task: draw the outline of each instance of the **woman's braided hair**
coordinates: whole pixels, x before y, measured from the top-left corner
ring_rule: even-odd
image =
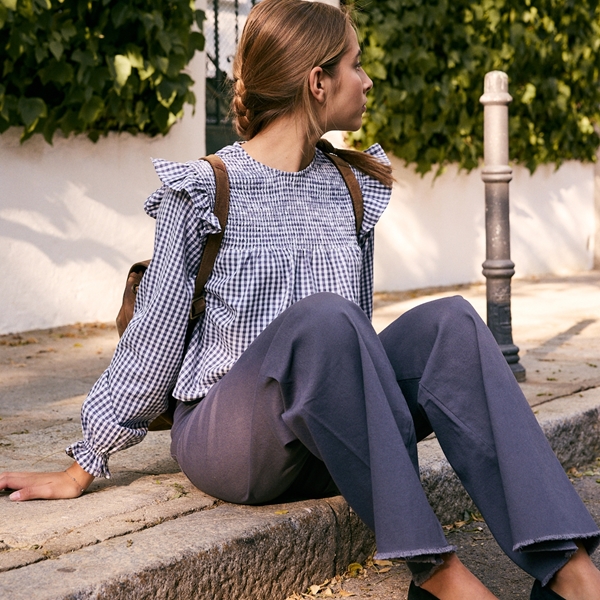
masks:
[[[306,115],[310,135],[321,135],[311,99],[308,78],[310,71],[316,66],[320,66],[324,72],[333,77],[346,48],[348,27],[354,27],[349,12],[321,2],[308,2],[304,0],[263,0],[250,11],[233,64],[233,97],[231,107],[237,132],[242,139],[249,140],[279,117],[300,111]],[[392,184],[391,168],[369,155],[350,150],[331,149],[352,165],[388,186]]]

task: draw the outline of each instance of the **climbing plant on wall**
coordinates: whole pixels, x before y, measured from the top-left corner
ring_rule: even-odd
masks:
[[[204,48],[204,38],[193,26],[201,27],[204,14],[194,8],[194,0],[130,0],[126,2],[118,0],[0,0],[0,134],[12,126],[22,126],[22,140],[40,132],[50,144],[58,129],[66,136],[72,133],[85,133],[94,141],[111,131],[142,132],[149,135],[164,134],[181,115],[185,104],[195,105],[195,98],[191,90],[192,80],[184,70],[196,51]]]
[[[513,101],[510,105],[510,160],[523,164],[533,172],[539,164],[553,163],[559,165],[566,160],[593,161],[600,142],[596,127],[600,121],[600,1],[594,0],[359,0],[355,3],[363,47],[363,65],[375,84],[368,101],[368,114],[362,130],[350,137],[357,146],[366,146],[377,140],[389,151],[415,166],[420,173],[453,162],[468,170],[478,166],[483,153],[483,107],[479,102],[486,72],[497,69],[507,72]]]

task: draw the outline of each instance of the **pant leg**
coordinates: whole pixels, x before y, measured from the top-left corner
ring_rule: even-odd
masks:
[[[380,341],[367,318],[359,307],[334,294],[317,294],[297,302],[271,323],[251,345],[231,370],[195,408],[178,408],[173,429],[172,452],[182,469],[196,486],[208,493],[233,502],[265,502],[278,496],[293,480],[310,454],[324,462],[338,488],[355,511],[375,532],[380,555],[408,558],[418,556],[436,562],[440,553],[452,551],[423,491],[418,474],[415,433],[412,418]]]
[[[470,304],[458,297],[426,303],[408,312],[379,335],[421,434],[425,435],[432,429],[449,461],[482,514],[499,544],[511,559],[545,584],[576,548],[572,540],[581,539],[590,552],[598,545],[598,528],[569,481],[549,445],[492,335]]]

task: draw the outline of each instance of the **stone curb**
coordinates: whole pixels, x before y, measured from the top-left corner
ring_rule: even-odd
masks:
[[[323,500],[257,507],[223,505],[208,511],[191,514],[126,536],[122,536],[51,559],[0,574],[0,597],[15,600],[151,599],[282,600],[291,592],[344,571],[349,563],[365,558],[374,549],[374,537],[340,496]],[[565,469],[592,460],[600,454],[600,389],[595,389],[552,401],[536,407],[537,417]],[[443,456],[436,439],[421,442],[419,450],[423,483],[431,503],[443,524],[461,520],[465,510],[473,509],[472,503]]]
[[[196,513],[123,537],[115,538],[59,557],[0,574],[0,597],[12,600],[121,600],[156,599],[266,600],[283,599],[292,590],[305,588],[314,580],[323,580],[343,571],[352,560],[363,559],[372,551],[374,539],[371,533],[353,513],[340,496],[329,499],[259,507],[224,505],[209,511]]]

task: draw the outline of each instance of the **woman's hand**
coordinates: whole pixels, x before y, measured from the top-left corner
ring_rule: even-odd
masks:
[[[65,471],[45,473],[26,472],[6,473],[0,474],[0,490],[10,489],[15,491],[8,498],[13,501],[22,501],[36,499],[58,499],[75,498],[81,495],[93,481],[94,477],[82,469],[76,461]]]

